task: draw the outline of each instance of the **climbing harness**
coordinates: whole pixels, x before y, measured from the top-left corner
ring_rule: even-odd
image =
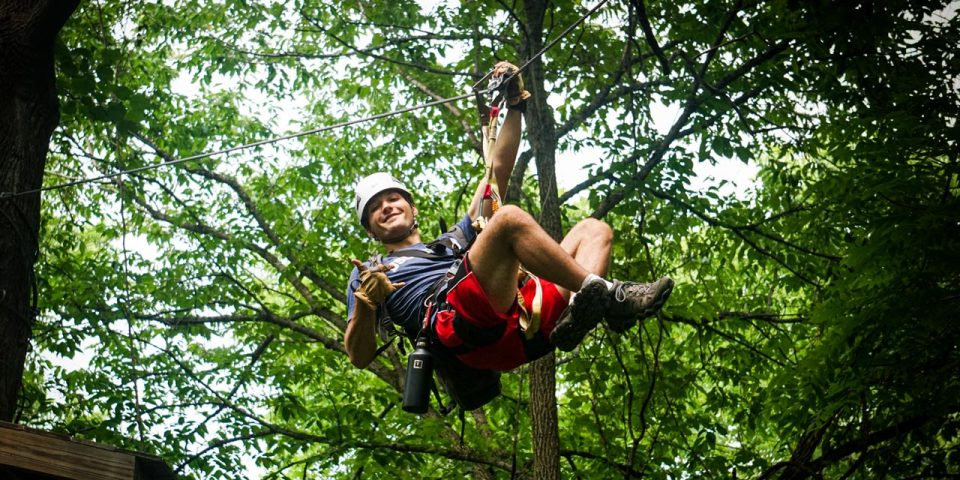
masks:
[[[427,249],[407,248],[392,252],[391,256],[406,256],[422,258],[445,258],[450,256],[444,249],[450,250],[455,258],[451,266],[430,289],[424,300],[421,328],[412,342],[415,350],[411,355],[418,354],[421,361],[424,354],[420,347],[427,351],[432,358],[431,371],[415,372],[411,370],[412,365],[408,365],[408,380],[406,384],[421,391],[409,395],[420,400],[405,404],[409,392],[404,392],[405,410],[423,414],[425,389],[432,389],[439,406],[438,412],[445,415],[458,406],[463,410],[475,410],[498,397],[501,391],[500,372],[473,368],[462,363],[455,354],[439,344],[430,332],[430,323],[436,310],[444,304],[448,280],[454,276],[463,261],[463,256],[470,246],[465,234],[459,227],[454,227],[448,235],[425,245]],[[377,327],[384,344],[378,348],[375,355],[379,355],[391,345],[397,336],[408,337],[392,321],[384,306],[378,308]],[[432,379],[432,373],[436,373],[439,383],[452,399],[452,403],[445,405],[440,398],[439,389]],[[379,254],[370,258],[367,263],[368,267],[384,263],[384,256]],[[397,343],[399,352],[404,353],[402,341]]]
[[[531,340],[539,330],[542,307],[542,284],[539,278],[524,269],[521,273],[525,273],[529,277],[529,281],[533,281],[535,285],[535,294],[532,303],[528,308],[525,304],[525,301],[519,290],[517,296],[518,306],[521,312],[519,320],[526,339]]]

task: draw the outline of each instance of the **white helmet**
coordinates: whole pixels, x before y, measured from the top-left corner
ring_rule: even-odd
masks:
[[[398,190],[406,198],[408,202],[412,203],[412,195],[408,189],[398,180],[389,174],[384,172],[379,172],[367,176],[360,180],[356,186],[354,204],[358,218],[361,224],[364,228],[368,228],[368,223],[366,211],[368,204],[376,195],[387,190]]]

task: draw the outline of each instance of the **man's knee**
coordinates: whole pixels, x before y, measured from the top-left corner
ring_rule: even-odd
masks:
[[[607,243],[612,243],[614,234],[612,229],[607,223],[595,218],[589,217],[577,223],[575,228],[579,230],[581,234],[588,238]]]
[[[529,214],[520,208],[513,205],[504,205],[498,209],[496,213],[492,218],[489,227],[493,230],[498,230],[502,234],[509,235],[532,225],[536,225],[536,220]]]
[[[500,217],[508,219],[512,221],[525,221],[532,218],[529,214],[520,208],[514,205],[503,205],[497,210],[497,214],[492,218],[496,218]]]

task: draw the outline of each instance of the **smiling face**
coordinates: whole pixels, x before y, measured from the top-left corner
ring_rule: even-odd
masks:
[[[414,228],[416,209],[398,190],[388,190],[377,195],[366,205],[366,217],[369,225],[368,230],[374,237],[385,243],[391,243],[403,240],[413,232]]]

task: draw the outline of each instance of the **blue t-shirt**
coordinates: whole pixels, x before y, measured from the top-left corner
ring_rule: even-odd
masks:
[[[442,277],[457,259],[455,252],[446,246],[431,252],[439,254],[436,258],[423,258],[403,255],[402,250],[414,249],[426,252],[432,251],[422,242],[403,249],[397,254],[386,254],[383,259],[383,264],[393,264],[394,268],[387,270],[387,277],[394,283],[405,282],[405,285],[397,290],[388,297],[384,305],[393,323],[402,329],[408,337],[414,338],[422,326],[422,305],[432,286]],[[355,306],[354,290],[359,286],[358,269],[354,268],[350,276],[347,292],[347,320],[352,319]],[[477,237],[469,216],[465,216],[458,224],[469,245]],[[441,235],[438,239],[449,238],[458,243],[453,234],[448,232]],[[460,245],[462,249],[468,245]]]

